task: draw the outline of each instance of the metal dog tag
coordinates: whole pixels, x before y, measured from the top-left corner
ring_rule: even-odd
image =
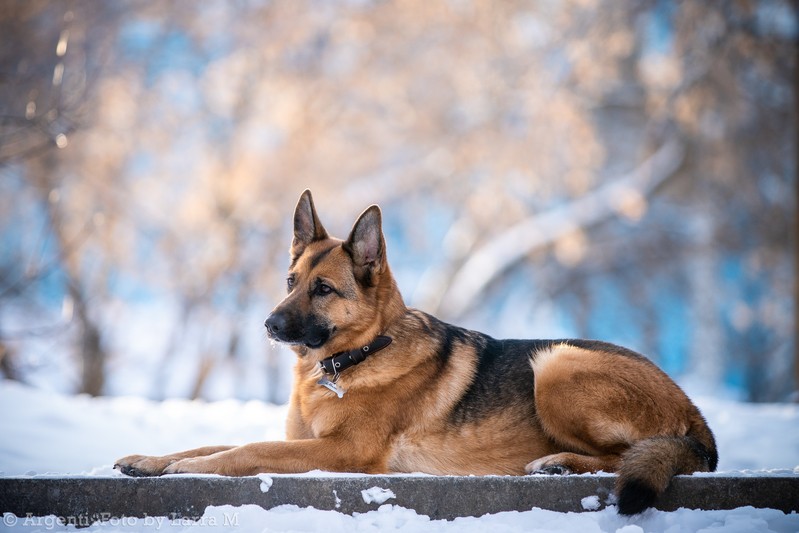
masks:
[[[324,375],[317,383],[325,387],[335,393],[339,397],[337,398],[342,398],[346,391],[335,383],[331,381]]]

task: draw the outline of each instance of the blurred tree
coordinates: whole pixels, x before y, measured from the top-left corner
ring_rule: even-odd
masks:
[[[788,380],[793,338],[790,291],[795,275],[787,233],[795,219],[795,72],[796,12],[789,2],[611,1],[527,2],[308,2],[304,1],[169,3],[126,1],[103,5],[77,0],[67,3],[10,1],[0,7],[0,27],[10,44],[0,51],[0,160],[5,178],[1,239],[9,248],[1,263],[2,327],[36,315],[31,305],[53,310],[53,291],[72,303],[74,322],[67,332],[82,363],[75,379],[86,392],[132,390],[159,398],[171,395],[284,398],[290,355],[264,342],[261,321],[282,294],[291,211],[302,188],[312,187],[327,228],[344,235],[358,211],[374,201],[384,204],[392,264],[411,303],[450,319],[501,334],[529,335],[537,320],[566,334],[610,338],[651,354],[671,372],[734,385],[756,400],[783,398],[797,386]],[[2,336],[21,360],[34,348]]]
[[[89,33],[92,27],[108,28],[114,22],[107,9],[78,2],[63,4],[35,1],[10,1],[0,7],[0,27],[6,41],[0,56],[0,70],[4,73],[0,81],[0,163],[10,184],[11,198],[26,194],[24,188],[33,192],[26,198],[38,205],[38,221],[44,224],[43,239],[33,239],[30,230],[24,233],[4,256],[9,265],[0,286],[1,296],[28,295],[36,291],[30,286],[40,283],[56,269],[63,275],[70,306],[77,312],[77,352],[81,370],[79,391],[95,395],[102,394],[105,377],[106,350],[95,314],[101,311],[88,308],[96,293],[81,271],[87,258],[87,234],[98,220],[96,213],[86,212],[85,197],[77,198],[71,185],[77,180],[65,176],[65,167],[58,152],[69,144],[71,136],[83,126],[93,75],[92,68],[102,62],[97,56],[102,49],[103,30]],[[36,328],[26,328],[15,335],[38,334]],[[9,213],[20,215],[20,205],[10,205]],[[40,254],[55,256],[46,261],[34,259]],[[108,204],[105,197],[97,203]]]

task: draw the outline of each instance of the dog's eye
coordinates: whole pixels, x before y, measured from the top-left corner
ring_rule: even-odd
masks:
[[[321,295],[325,295],[329,294],[334,291],[333,290],[330,286],[323,283],[319,283],[321,284],[318,284],[316,290],[317,294]]]
[[[293,288],[295,283],[295,280],[293,276],[291,276],[286,279],[287,286],[287,290],[290,292]]]

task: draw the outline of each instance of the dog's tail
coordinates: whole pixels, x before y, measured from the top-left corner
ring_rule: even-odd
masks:
[[[631,515],[639,513],[653,505],[655,501],[666,489],[675,475],[690,474],[699,471],[715,471],[718,461],[718,457],[715,440],[703,417],[697,412],[691,427],[685,436],[656,436],[638,441],[622,454],[621,464],[617,472],[618,476],[616,490],[618,497],[618,510],[620,514]]]

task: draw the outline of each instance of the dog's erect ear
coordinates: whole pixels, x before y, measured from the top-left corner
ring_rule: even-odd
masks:
[[[375,284],[377,275],[383,272],[385,261],[385,242],[382,230],[382,217],[380,209],[377,205],[373,205],[362,213],[356,222],[347,241],[342,245],[352,258],[355,266],[356,279],[366,286],[371,286]]]
[[[300,256],[306,247],[313,242],[328,238],[328,234],[320,222],[314,206],[311,191],[306,189],[301,195],[295,210],[294,217],[294,235],[291,250],[292,259],[295,259]]]

